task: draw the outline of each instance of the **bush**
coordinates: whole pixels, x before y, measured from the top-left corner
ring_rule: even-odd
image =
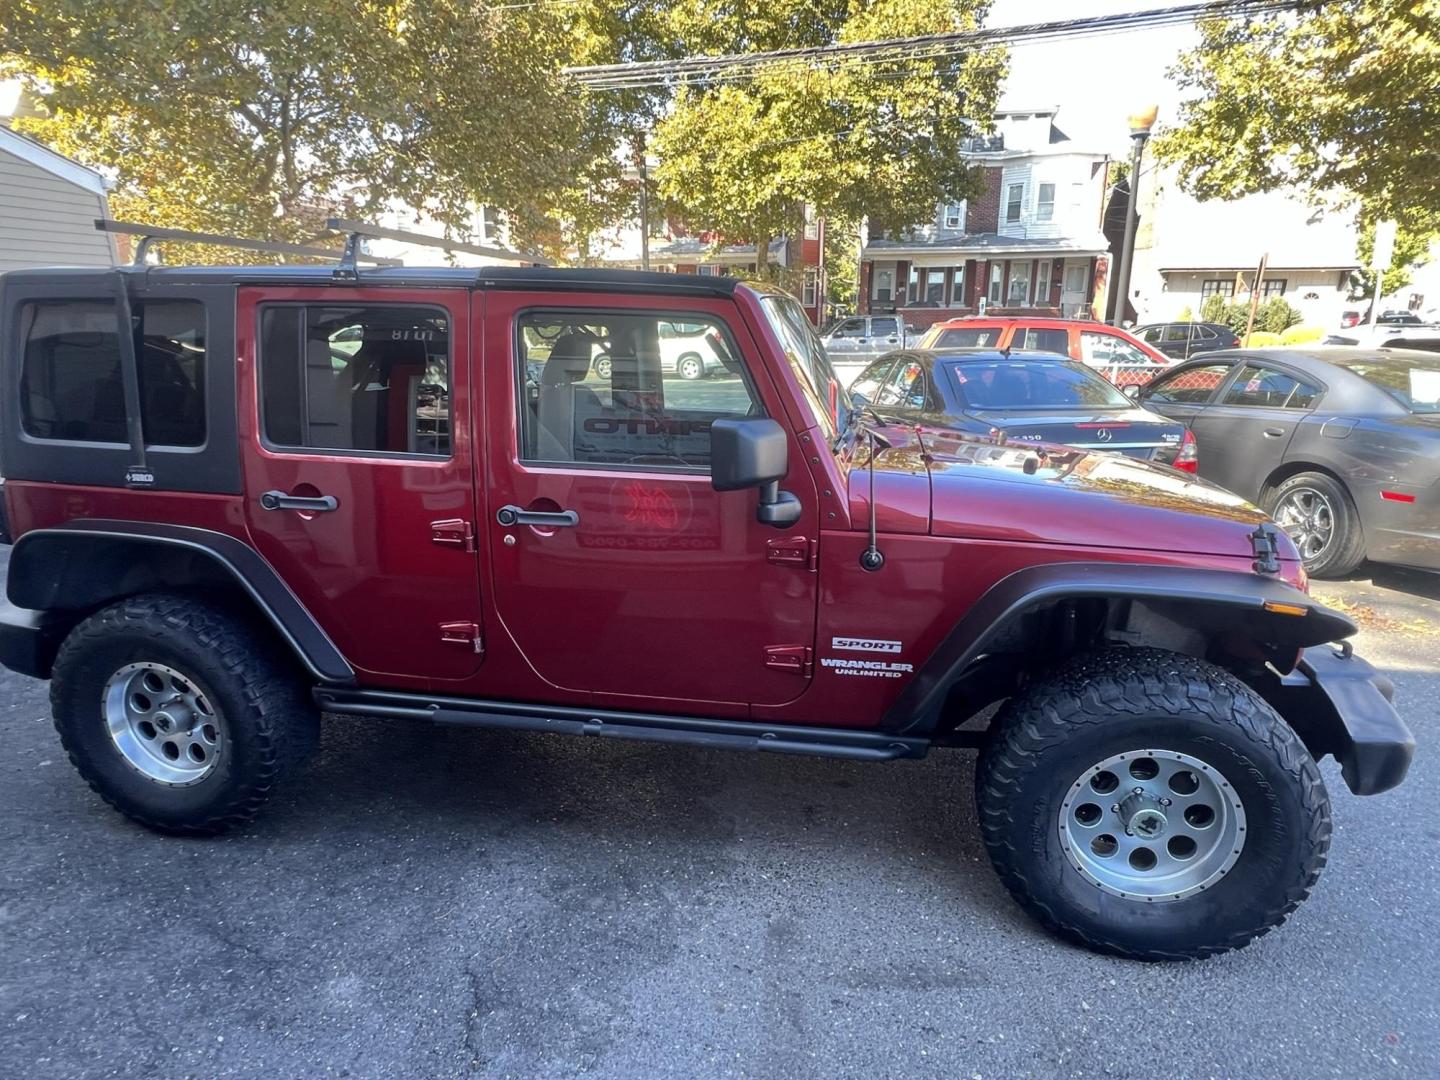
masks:
[[[1247,348],[1277,346],[1282,344],[1281,334],[1262,330],[1256,330],[1242,340],[1242,346]],[[1243,326],[1239,329],[1243,331]]]
[[[1281,335],[1281,344],[1287,345],[1304,344],[1319,341],[1325,336],[1326,332],[1324,328],[1316,326],[1306,326],[1298,325],[1285,330]]]
[[[1290,305],[1281,297],[1276,296],[1260,305],[1256,313],[1255,326],[1257,330],[1263,330],[1277,335],[1300,322],[1302,318],[1301,313]]]
[[[1194,322],[1194,316],[1191,307],[1187,305],[1178,315],[1175,321],[1180,322]]]
[[[1227,306],[1226,298],[1219,294],[1213,294],[1203,300],[1201,308],[1201,321],[1209,323],[1228,324],[1227,315]]]

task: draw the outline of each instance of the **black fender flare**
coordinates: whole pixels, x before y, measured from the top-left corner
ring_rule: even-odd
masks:
[[[1058,562],[1027,567],[1002,578],[978,599],[918,670],[886,714],[882,728],[895,731],[934,731],[950,691],[979,659],[1028,613],[1060,601],[1090,598],[1137,601],[1163,614],[1181,616],[1187,624],[1203,630],[1224,630],[1250,639],[1283,674],[1291,670],[1301,649],[1342,639],[1357,632],[1350,618],[1313,600],[1309,595],[1279,579],[1252,573],[1185,567],[1123,563]]]
[[[238,586],[251,599],[293,651],[294,655],[317,679],[329,683],[353,683],[354,670],[317,621],[269,563],[246,542],[228,534],[201,528],[160,523],[80,518],[57,527],[32,530],[21,535],[13,546],[6,585],[9,602],[20,608],[49,613],[89,611],[133,592],[120,578],[126,562],[124,554],[140,548],[158,548],[198,558]]]

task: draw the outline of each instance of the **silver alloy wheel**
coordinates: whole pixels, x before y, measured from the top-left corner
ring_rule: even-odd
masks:
[[[697,380],[703,375],[703,366],[701,360],[692,356],[686,356],[679,361],[679,373],[685,380]]]
[[[597,377],[603,380],[609,380],[611,377],[613,364],[611,358],[607,357],[603,357],[595,361],[594,368]]]
[[[1335,512],[1330,499],[1318,490],[1308,487],[1297,487],[1288,492],[1277,505],[1274,514],[1275,520],[1290,536],[1304,561],[1309,562],[1319,558],[1328,548],[1333,537],[1335,525]]]
[[[111,737],[124,759],[147,778],[163,784],[181,786],[196,783],[212,773],[223,751],[222,725],[212,705],[194,681],[175,669],[151,661],[127,664],[112,675],[102,691],[102,710]]]
[[[1060,842],[1070,864],[1095,886],[1115,896],[1142,902],[1168,902],[1183,899],[1212,886],[1233,867],[1243,849],[1247,825],[1243,803],[1221,772],[1197,757],[1163,749],[1146,749],[1113,756],[1090,767],[1067,789],[1059,815]]]

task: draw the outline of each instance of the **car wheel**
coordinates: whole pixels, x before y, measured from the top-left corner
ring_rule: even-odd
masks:
[[[1306,472],[1291,477],[1280,484],[1270,494],[1265,509],[1294,541],[1308,573],[1321,578],[1340,577],[1354,570],[1364,559],[1363,533],[1353,501],[1343,485],[1326,473]]]
[[[219,607],[183,596],[151,594],[126,599],[87,618],[66,637],[56,658],[50,687],[54,722],[69,758],[91,787],[116,810],[155,830],[174,834],[213,835],[248,820],[257,812],[280,777],[307,758],[318,740],[319,718],[301,677],[257,627]]]
[[[682,378],[689,381],[699,380],[704,374],[704,366],[702,361],[697,355],[687,354],[678,360],[678,371]]]
[[[976,789],[983,836],[993,863],[1009,890],[1028,912],[1056,934],[1098,951],[1144,960],[1199,958],[1241,947],[1280,924],[1307,897],[1326,861],[1331,829],[1328,797],[1317,767],[1292,729],[1256,693],[1222,669],[1192,658],[1156,649],[1136,648],[1095,653],[1032,685],[1007,704],[996,721],[978,763]]]
[[[602,380],[607,381],[611,380],[612,368],[612,359],[607,356],[596,359],[593,366],[596,376]]]

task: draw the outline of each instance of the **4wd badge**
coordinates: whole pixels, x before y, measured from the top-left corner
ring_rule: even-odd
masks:
[[[832,637],[832,648],[839,650],[898,654],[903,650],[901,641],[847,637]]]

